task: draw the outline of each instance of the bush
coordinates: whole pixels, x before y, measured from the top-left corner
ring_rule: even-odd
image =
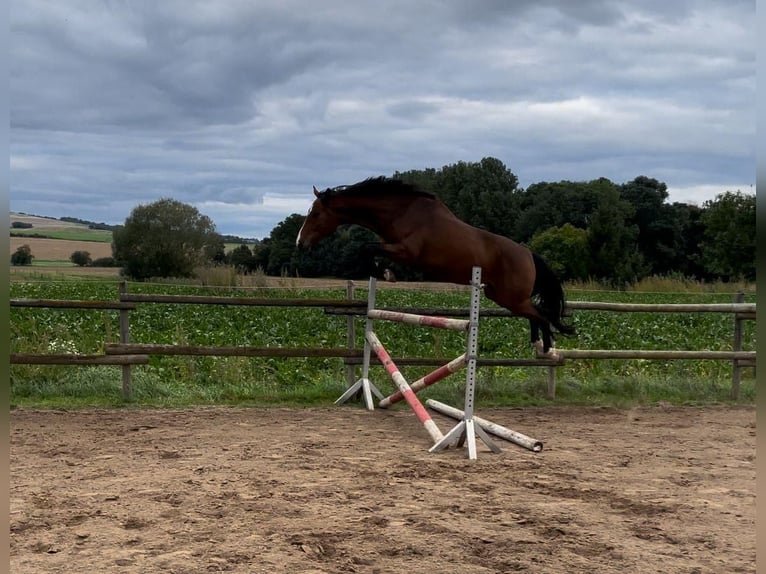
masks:
[[[82,251],[78,250],[73,252],[70,256],[70,261],[75,264],[81,267],[91,265],[92,261],[90,253],[86,251]]]
[[[33,227],[34,226],[30,223],[18,221],[13,221],[11,225],[12,228],[17,229],[28,229]]]
[[[16,266],[27,265],[31,265],[33,257],[34,257],[31,252],[31,248],[26,244],[17,248],[16,252],[11,255],[10,261],[12,265]]]
[[[116,261],[114,257],[104,257],[95,259],[91,262],[90,266],[95,267],[120,267],[119,263]]]

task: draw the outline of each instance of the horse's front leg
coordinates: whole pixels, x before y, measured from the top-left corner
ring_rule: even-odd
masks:
[[[409,262],[408,252],[399,244],[372,242],[367,242],[362,247],[362,252],[369,260],[370,275],[378,279],[384,279],[388,280],[386,276],[387,265],[383,264],[376,260],[376,256],[390,260],[402,262]]]
[[[366,262],[366,268],[369,275],[370,276],[380,280],[385,279],[385,271],[387,266],[383,263],[379,262],[376,258],[381,257],[387,257],[387,253],[380,242],[369,242],[362,245],[361,250],[360,250]]]

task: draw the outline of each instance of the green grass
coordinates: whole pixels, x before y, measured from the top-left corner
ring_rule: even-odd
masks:
[[[69,260],[50,260],[33,258],[31,265],[33,267],[76,267],[76,265]]]
[[[151,358],[149,365],[134,367],[134,404],[168,407],[205,404],[292,405],[331,404],[345,389],[345,369],[340,359],[293,359],[165,356]],[[196,305],[140,304],[130,315],[131,342],[144,343],[302,347],[344,347],[346,343],[346,318],[325,315],[321,309],[292,308],[222,307]],[[731,364],[724,361],[571,361],[557,369],[557,404],[597,404],[623,406],[664,402],[675,404],[703,404],[727,402],[731,381]],[[668,314],[577,312],[574,317],[579,333],[575,338],[558,340],[561,348],[709,349],[730,350],[734,319],[726,314]],[[118,312],[93,311],[11,308],[11,353],[103,353],[104,342],[119,341]],[[16,406],[122,406],[120,367],[104,367],[12,365],[11,370],[11,402]],[[545,368],[480,368],[478,376],[477,402],[481,405],[549,405]],[[449,359],[463,353],[464,337],[458,333],[379,321],[375,330],[393,356],[440,356]],[[11,282],[11,297],[116,300],[119,293],[116,281],[25,281]],[[480,325],[480,353],[482,357],[532,357],[527,324],[523,320],[487,318]],[[273,288],[248,290],[130,283],[132,293],[207,294],[222,296],[293,297],[342,299],[343,290]],[[646,302],[731,302],[731,293],[681,293],[567,291],[571,300]],[[383,290],[378,291],[378,306],[467,307],[469,293]],[[426,396],[454,404],[462,403],[464,376],[458,373],[423,392]],[[747,368],[742,386],[742,402],[753,403],[756,394],[753,370]],[[373,367],[370,378],[386,393],[394,389],[383,368]],[[755,350],[755,321],[745,322],[745,350]],[[411,381],[428,372],[429,368],[401,367],[405,376]],[[356,320],[356,346],[362,347],[363,320]],[[366,289],[357,289],[357,298],[366,299]],[[494,307],[484,299],[484,307]]]
[[[62,229],[44,230],[32,228],[26,229],[17,229],[15,228],[10,231],[15,235],[22,236],[27,236],[63,240],[88,241],[106,243],[112,243],[112,232],[108,230],[101,230],[82,228],[68,228]]]

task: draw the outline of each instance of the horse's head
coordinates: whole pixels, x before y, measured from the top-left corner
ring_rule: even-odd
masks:
[[[330,208],[330,198],[323,192],[319,192],[314,186],[313,191],[316,197],[298,234],[296,240],[296,246],[301,247],[310,247],[314,245],[319,241],[333,233],[341,223],[339,216]]]

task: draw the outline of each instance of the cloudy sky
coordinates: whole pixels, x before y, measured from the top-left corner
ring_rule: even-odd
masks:
[[[372,176],[493,157],[500,159],[519,179],[522,188],[539,181],[609,179],[620,184],[643,174],[666,182],[672,200],[699,204],[726,190],[755,191],[755,0],[578,0],[434,0],[430,1],[194,0],[10,0],[10,209],[33,214],[121,224],[135,206],[168,196],[191,205],[214,220],[220,233],[261,238],[290,213],[305,213],[312,198],[311,189],[347,184]]]

